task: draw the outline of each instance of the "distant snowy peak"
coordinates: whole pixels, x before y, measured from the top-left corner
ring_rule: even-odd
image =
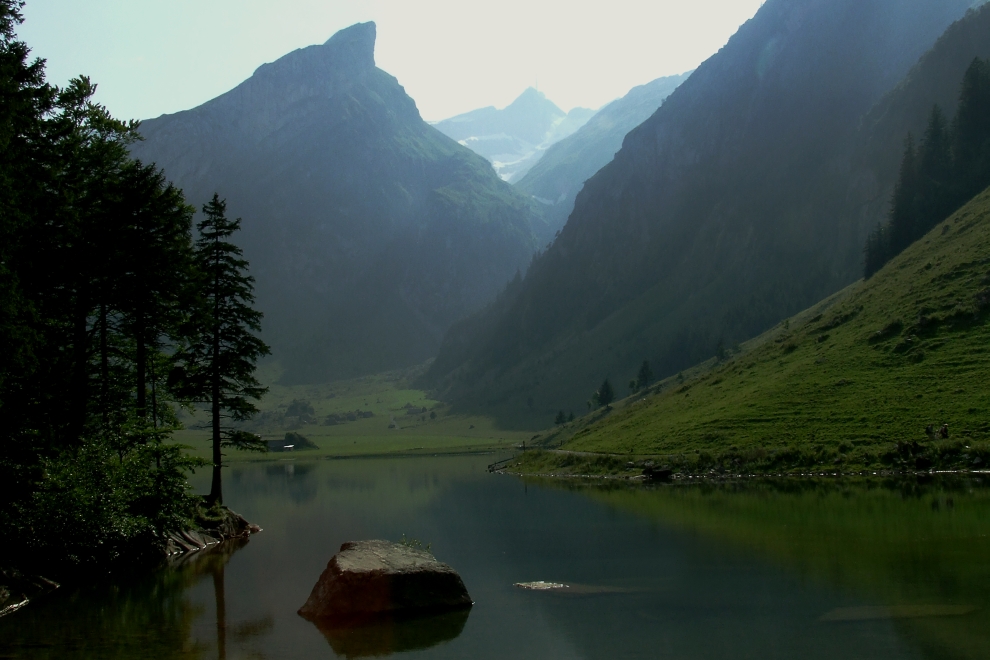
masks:
[[[533,87],[527,89],[508,106],[500,110],[491,106],[475,110],[435,123],[438,130],[489,160],[501,178],[511,183],[522,177],[540,158],[551,145],[572,134],[591,118],[595,111],[578,107],[566,113]]]

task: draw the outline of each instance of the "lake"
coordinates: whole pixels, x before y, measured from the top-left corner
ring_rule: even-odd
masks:
[[[988,658],[990,652],[990,489],[982,475],[929,480],[779,481],[650,486],[611,482],[536,481],[486,473],[493,456],[436,457],[236,463],[224,473],[226,503],[265,530],[247,541],[190,557],[159,571],[65,589],[0,621],[0,658],[320,658],[380,656],[401,652],[404,658]],[[436,557],[458,569],[476,604],[469,612],[411,621],[389,621],[370,629],[322,631],[296,614],[331,556],[345,540],[403,538],[429,544]],[[512,585],[537,579],[573,585],[560,593],[530,592]],[[207,473],[194,475],[205,489]]]

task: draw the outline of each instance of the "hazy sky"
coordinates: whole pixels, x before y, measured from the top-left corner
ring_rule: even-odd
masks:
[[[523,0],[129,0],[28,0],[19,34],[48,65],[48,80],[59,85],[79,74],[89,75],[99,86],[97,97],[118,118],[147,118],[194,107],[237,85],[261,65],[300,47],[323,42],[340,29],[360,21],[374,20],[378,27],[376,65],[398,78],[427,120],[437,120],[486,105],[505,106],[528,86],[536,85],[565,111],[577,105],[596,108],[651,79],[690,70],[719,49],[744,21],[753,16],[764,0],[615,0],[584,2]]]

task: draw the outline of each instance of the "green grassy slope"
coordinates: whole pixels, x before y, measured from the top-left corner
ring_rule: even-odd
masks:
[[[722,362],[703,365],[684,382],[672,378],[651,388],[651,394],[627,398],[608,414],[599,412],[541,437],[542,444],[567,451],[662,457],[667,464],[688,471],[752,470],[757,471],[884,467],[892,469],[985,468],[990,458],[990,388],[990,328],[986,323],[990,310],[990,189],[941,224],[869,280],[856,283],[746,344],[740,353]],[[626,465],[615,457],[607,461],[557,453],[526,457],[526,470],[539,471],[571,462],[573,469],[611,470]],[[930,440],[924,429],[948,424],[950,438]]]

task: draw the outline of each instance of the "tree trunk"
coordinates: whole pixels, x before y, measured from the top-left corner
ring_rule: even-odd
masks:
[[[154,360],[157,355],[157,348],[155,348],[152,358],[149,364],[151,388],[152,421],[154,430],[158,430],[158,408],[156,382],[155,364]]]
[[[102,431],[105,436],[109,433],[109,373],[107,311],[106,303],[101,301],[100,310],[100,373],[101,385],[100,396],[101,418],[103,427]]]
[[[145,341],[145,336],[144,319],[139,313],[135,328],[136,352],[135,356],[136,380],[136,413],[138,417],[143,418],[147,416],[147,377],[146,373],[147,367],[147,349]]]
[[[221,417],[220,386],[221,382],[220,363],[220,314],[219,265],[216,265],[213,295],[214,301],[210,373],[211,381],[212,423],[213,457],[213,476],[209,500],[211,504],[223,502],[221,474],[222,465],[221,444]]]
[[[220,421],[219,387],[217,383],[218,378],[214,378],[213,394],[212,399],[212,433],[213,467],[211,490],[209,498],[209,502],[211,505],[215,503],[223,504],[221,473],[222,465]]]
[[[70,443],[77,444],[85,433],[89,393],[88,371],[89,367],[87,308],[86,303],[81,295],[77,303],[73,323],[73,357],[74,361],[72,378],[73,396],[74,405],[70,407],[71,413],[71,419],[69,423],[69,437],[64,439]]]

